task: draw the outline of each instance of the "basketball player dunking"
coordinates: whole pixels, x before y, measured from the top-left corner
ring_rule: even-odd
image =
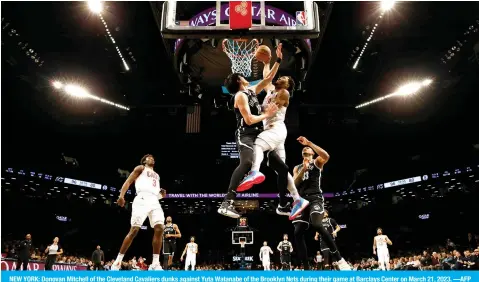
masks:
[[[123,242],[116,260],[111,266],[111,270],[119,270],[124,256],[145,220],[148,217],[152,228],[154,229],[153,242],[153,258],[152,263],[149,268],[151,270],[162,270],[159,260],[160,253],[162,245],[163,228],[164,220],[164,213],[158,200],[162,198],[166,195],[166,191],[160,188],[160,177],[153,169],[155,162],[153,155],[145,155],[141,160],[141,164],[134,169],[123,185],[117,202],[122,208],[125,204],[124,196],[133,182],[135,182],[136,192],[136,196],[132,205],[131,228]]]
[[[383,229],[379,228],[377,230],[377,236],[374,237],[373,246],[373,255],[377,255],[378,259],[379,267],[382,270],[390,270],[389,255],[389,253],[387,245],[392,245],[392,241],[385,235],[383,235],[382,230]]]
[[[291,253],[293,252],[293,248],[292,244],[288,240],[288,235],[284,233],[283,237],[283,241],[282,241],[278,244],[277,249],[280,253],[280,259],[282,266],[282,270],[291,270]]]
[[[323,215],[322,224],[324,229],[326,229],[333,239],[334,241],[337,236],[337,234],[341,229],[340,227],[334,219],[330,218],[327,210],[325,210]],[[313,238],[317,241],[320,240],[320,249],[323,254],[324,260],[324,268],[327,269],[331,269],[331,254],[330,249],[327,244],[325,240],[321,237],[319,232],[316,232],[315,238]]]
[[[273,252],[269,246],[267,245],[267,241],[264,241],[263,245],[260,249],[260,251],[259,256],[265,271],[270,270],[271,270],[270,265],[271,265],[270,254],[273,254]]]
[[[292,78],[288,76],[282,76],[266,87],[267,94],[263,103],[263,107],[267,107],[270,104],[276,104],[278,108],[276,114],[271,117],[267,118],[263,121],[265,130],[258,135],[253,146],[255,156],[250,173],[245,178],[238,187],[237,191],[241,192],[250,189],[253,185],[258,184],[264,181],[265,177],[259,170],[264,157],[264,152],[268,152],[268,165],[272,167],[277,173],[277,180],[280,197],[280,202],[276,211],[279,215],[288,215],[291,221],[297,216],[308,206],[309,202],[299,196],[298,192],[294,184],[293,178],[289,172],[286,163],[285,142],[287,135],[287,129],[284,121],[289,103],[290,95],[289,90],[294,90],[294,82]],[[263,77],[266,77],[271,73],[269,60],[268,62],[264,62]],[[294,201],[292,211],[286,197],[286,190],[288,190]]]
[[[251,168],[254,156],[253,146],[257,136],[263,131],[263,120],[274,115],[277,111],[277,107],[274,103],[267,106],[262,114],[262,109],[256,96],[266,87],[270,84],[277,72],[281,61],[281,44],[276,51],[278,58],[269,75],[259,82],[256,86],[248,87],[249,83],[241,74],[237,73],[230,74],[225,81],[225,85],[229,92],[234,95],[234,109],[237,121],[236,140],[240,156],[240,163],[233,173],[230,182],[229,188],[225,198],[217,212],[221,214],[233,218],[239,218],[240,214],[236,210],[234,206],[234,201],[236,197],[237,188],[244,177]]]
[[[165,269],[169,268],[173,262],[173,260],[174,254],[176,250],[176,240],[177,238],[181,238],[181,233],[177,225],[172,223],[172,219],[170,215],[166,219],[166,224],[164,228],[164,238],[163,247],[164,263],[163,265]]]
[[[293,220],[295,230],[294,232],[298,250],[298,256],[304,265],[305,270],[309,270],[309,265],[307,257],[307,249],[305,241],[305,233],[311,223],[314,229],[320,233],[326,244],[329,248],[333,259],[338,262],[338,266],[340,270],[350,270],[351,268],[341,256],[333,239],[327,230],[323,227],[322,222],[324,211],[324,201],[323,192],[320,185],[321,177],[324,166],[330,158],[329,154],[322,148],[314,144],[304,137],[300,136],[297,140],[304,146],[308,146],[302,149],[303,163],[295,167],[293,171],[295,184],[298,188],[299,194],[311,203],[303,212],[300,216]],[[314,153],[318,154],[317,158],[313,159]]]
[[[189,243],[187,243],[183,252],[180,259],[182,261],[185,254],[186,254],[185,269],[186,270],[188,270],[191,265],[191,270],[195,270],[196,260],[196,256],[198,252],[198,246],[196,242],[195,244],[195,238],[196,237],[192,236]]]

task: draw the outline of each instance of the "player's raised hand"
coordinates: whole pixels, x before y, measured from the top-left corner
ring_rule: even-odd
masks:
[[[117,203],[120,207],[124,207],[125,203],[125,199],[123,197],[119,197],[117,201]]]
[[[278,109],[277,105],[273,103],[271,103],[267,105],[265,109],[265,114],[269,117],[273,116],[277,111]]]
[[[306,137],[300,136],[301,137],[297,138],[297,141],[301,144],[305,146],[307,146],[309,143],[310,142]]]
[[[282,43],[280,43],[277,48],[276,50],[276,54],[277,58],[281,59],[283,58],[282,49]]]

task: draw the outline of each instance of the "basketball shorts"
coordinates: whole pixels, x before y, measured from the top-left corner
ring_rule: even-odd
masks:
[[[176,240],[168,241],[170,240],[164,240],[163,245],[163,254],[173,256],[176,250]]]
[[[185,264],[185,268],[188,268],[190,266],[194,267],[196,264],[196,255],[187,255],[186,257]]]
[[[163,225],[165,220],[164,213],[156,195],[151,194],[147,193],[139,193],[135,198],[132,205],[131,226],[137,227],[141,227],[148,216],[150,224],[152,228],[156,225],[160,224]]]
[[[284,254],[286,255],[281,255],[280,260],[281,258],[281,263],[284,264],[290,264],[291,262],[291,254]]]
[[[239,152],[242,152],[242,150],[253,150],[254,143],[258,135],[262,132],[262,128],[248,128],[242,127],[238,129],[237,128],[235,135],[237,146]]]
[[[281,147],[284,151],[284,145],[287,135],[287,131],[286,127],[284,123],[280,124],[273,124],[271,125],[259,134],[257,138],[258,138],[266,142],[271,148],[271,150],[274,150]]]
[[[377,248],[377,250],[378,262],[381,263],[379,264],[388,262],[390,258],[389,257],[389,252],[387,248]]]
[[[301,214],[292,221],[293,224],[303,223],[308,225],[308,229],[311,222],[311,215],[317,213],[315,214],[320,214],[322,218],[322,216],[324,212],[324,200],[322,196],[316,196],[312,197],[303,197],[306,199],[310,202],[309,206],[305,208]]]
[[[263,257],[262,263],[263,267],[271,266],[270,265],[270,258],[268,257]]]

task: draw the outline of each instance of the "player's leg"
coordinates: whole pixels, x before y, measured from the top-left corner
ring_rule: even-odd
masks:
[[[163,267],[165,270],[168,269],[168,260],[170,255],[172,251],[171,251],[172,249],[170,241],[167,241],[163,240]]]
[[[159,203],[156,201],[157,204],[154,209],[150,212],[149,216],[150,224],[154,230],[153,241],[152,239],[153,256],[152,263],[149,269],[152,270],[162,270],[160,262],[160,254],[162,246],[163,241],[164,221],[165,220],[164,213]]]
[[[239,218],[240,214],[235,210],[233,203],[235,198],[236,198],[237,188],[243,179],[245,174],[247,174],[250,170],[253,162],[254,156],[253,145],[254,147],[254,140],[256,139],[256,135],[239,135],[239,131],[237,131],[236,139],[238,148],[240,153],[240,163],[233,173],[230,182],[227,194],[223,202],[218,210],[218,213],[230,217],[235,218]]]
[[[390,271],[389,270],[391,269],[390,262],[390,258],[388,249],[386,249],[385,252],[385,260],[386,270]]]
[[[338,267],[342,270],[351,270],[349,264],[342,258],[332,237],[330,233],[323,227],[322,222],[324,212],[323,199],[319,199],[313,202],[310,206],[310,213],[311,223],[314,229],[320,233],[322,241],[323,239],[331,252],[331,256],[333,260],[338,262]]]
[[[289,168],[285,163],[285,151],[280,152],[278,148],[273,151],[268,151],[268,166],[272,168],[276,172],[277,176],[277,183],[279,195],[279,203],[275,213],[282,215],[289,216],[291,211],[291,207],[286,196],[286,193],[288,185],[288,173]]]
[[[145,200],[137,197],[134,200],[132,207],[132,214],[130,222],[131,226],[130,230],[124,239],[122,244],[118,255],[115,261],[111,266],[111,270],[119,270],[121,267],[121,263],[125,254],[136,236],[140,228],[144,222],[148,215],[149,209],[146,204]]]
[[[310,269],[308,261],[307,250],[306,242],[305,239],[305,235],[306,231],[309,227],[309,223],[308,221],[301,218],[302,219],[297,219],[293,221],[294,227],[294,234],[295,238],[298,257],[299,261],[304,264],[304,270],[308,270]]]
[[[196,262],[196,255],[193,255],[191,259],[191,270],[193,271],[195,270]]]
[[[253,148],[254,153],[254,157],[252,165],[251,170],[248,174],[239,185],[237,191],[242,192],[247,190],[253,187],[253,185],[262,183],[265,179],[265,176],[259,171],[262,162],[264,158],[264,152],[269,151],[273,149],[267,142],[259,137],[268,131],[263,131],[256,139]]]
[[[174,254],[176,250],[176,241],[175,243],[174,241],[170,243],[172,251],[171,252],[168,257],[168,267],[170,267],[173,263]]]
[[[187,254],[185,262],[185,271],[188,271],[189,269],[189,268],[191,261],[190,263],[190,258]]]

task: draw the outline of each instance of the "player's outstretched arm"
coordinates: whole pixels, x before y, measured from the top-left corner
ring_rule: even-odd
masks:
[[[271,84],[279,68],[282,58],[282,44],[279,44],[277,49],[276,50],[276,54],[278,58],[271,70],[267,75],[267,76],[262,78],[264,79],[262,80],[256,85],[252,87],[252,91],[253,89],[256,94],[258,94],[270,84]],[[264,71],[263,74],[264,76]]]
[[[269,106],[265,109],[265,113],[262,114],[257,116],[251,114],[249,105],[248,104],[248,99],[245,93],[238,92],[235,96],[235,103],[237,108],[239,109],[242,116],[244,120],[247,125],[250,125],[258,123],[271,116],[277,111],[277,106],[273,104],[267,105]]]
[[[266,62],[262,62],[264,63],[263,72],[263,79],[267,77],[268,77],[269,73],[271,72],[270,61]],[[265,90],[274,90],[274,85],[271,83],[265,87]]]
[[[273,252],[270,247],[268,247],[270,254],[273,254]]]
[[[317,167],[321,169],[322,169],[325,163],[327,163],[330,157],[328,153],[325,150],[318,146],[313,143],[306,138],[302,136],[301,136],[297,139],[302,145],[311,147],[313,150],[318,156],[315,160],[314,162]]]
[[[117,201],[118,205],[121,205],[119,206],[123,207],[125,203],[124,197],[126,193],[131,185],[139,176],[143,171],[144,170],[144,166],[143,165],[139,165],[135,167],[135,168],[124,183],[121,189],[119,197]]]

